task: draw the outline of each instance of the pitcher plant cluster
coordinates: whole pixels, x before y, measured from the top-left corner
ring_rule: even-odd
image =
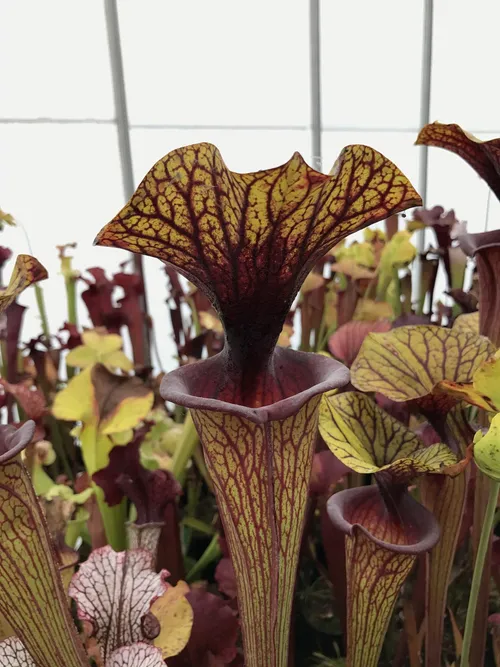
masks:
[[[156,257],[164,278],[169,334],[145,312],[145,285],[127,260],[111,278],[98,266],[81,272],[73,266],[74,243],[57,247],[66,295],[67,319],[56,332],[50,330],[43,283],[48,273],[35,257],[18,255],[8,284],[0,293],[1,408],[0,445],[0,667],[265,667],[314,666],[381,667],[500,666],[500,542],[495,533],[500,465],[500,230],[471,235],[452,210],[425,208],[416,190],[396,165],[372,148],[356,144],[344,148],[328,175],[311,169],[298,153],[279,167],[243,174],[230,171],[215,145],[203,143],[173,150],[150,169],[127,204],[97,233],[96,244]],[[467,161],[500,199],[500,139],[481,142],[457,126],[432,123],[421,130],[416,143],[449,149]],[[22,330],[25,308],[18,301],[26,288],[35,289],[42,333],[26,342]],[[155,339],[170,334],[179,367],[165,375],[155,358]],[[414,235],[425,232],[426,246],[418,253]],[[78,319],[80,299],[89,315],[85,326]],[[12,251],[0,248],[2,270]],[[15,224],[14,216],[1,212],[2,224]]]

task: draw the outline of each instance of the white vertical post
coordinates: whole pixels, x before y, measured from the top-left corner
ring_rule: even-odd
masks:
[[[425,0],[424,9],[423,40],[422,69],[421,92],[420,117],[420,129],[430,122],[431,81],[432,67],[433,25],[433,0]],[[419,176],[419,191],[425,204],[427,193],[428,163],[428,146],[420,146],[421,154]]]
[[[311,129],[312,151],[312,165],[314,169],[321,171],[322,165],[322,158],[321,135],[322,128],[321,115],[321,86],[320,43],[320,0],[310,0],[310,86],[311,108]]]
[[[112,78],[119,151],[121,164],[122,178],[125,200],[129,199],[135,190],[134,183],[130,133],[125,85],[122,53],[117,6],[116,0],[104,0]],[[141,304],[145,319],[144,324],[144,348],[143,352],[145,365],[151,365],[148,307],[147,309],[146,285],[144,274],[142,256],[134,253],[133,260],[135,272],[141,276],[144,287],[144,295]]]
[[[431,83],[432,67],[433,23],[433,0],[424,0],[423,34],[422,59],[421,95],[420,112],[420,129],[430,122]],[[425,206],[427,204],[428,176],[428,146],[420,146],[419,176],[418,185],[418,190]],[[420,299],[420,286],[421,266],[420,261],[417,261],[415,275],[414,290],[417,301]],[[419,253],[423,253],[425,249],[425,229],[421,229],[417,234],[417,249]]]
[[[132,158],[130,141],[128,113],[125,86],[122,53],[116,0],[104,0],[112,77],[119,150],[121,163],[123,187],[126,200],[130,198],[135,189],[134,184]]]

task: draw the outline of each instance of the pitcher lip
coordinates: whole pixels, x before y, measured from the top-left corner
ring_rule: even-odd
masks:
[[[315,396],[347,384],[350,378],[349,370],[341,363],[327,356],[277,347],[274,354],[281,365],[293,363],[299,371],[301,365],[310,373],[313,381],[301,391],[269,404],[258,407],[251,407],[215,398],[200,396],[196,389],[204,375],[214,371],[223,360],[222,353],[210,358],[177,369],[167,374],[161,382],[160,395],[166,400],[188,408],[220,412],[244,418],[257,424],[262,424],[272,421],[281,421],[297,413],[307,401]]]

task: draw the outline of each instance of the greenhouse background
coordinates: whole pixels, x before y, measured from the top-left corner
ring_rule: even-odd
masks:
[[[17,218],[21,226],[4,230],[1,242],[17,253],[32,251],[49,270],[51,278],[44,286],[53,331],[65,320],[66,305],[55,245],[76,241],[74,267],[81,271],[98,264],[111,273],[128,257],[123,251],[91,246],[96,232],[118,211],[154,161],[178,146],[206,140],[217,145],[231,170],[248,171],[279,165],[298,150],[311,165],[328,172],[343,146],[353,143],[368,143],[394,161],[418,188],[427,207],[438,204],[453,209],[473,233],[498,226],[499,204],[467,164],[446,151],[413,146],[419,129],[428,121],[455,122],[482,139],[500,136],[499,92],[491,71],[498,60],[497,30],[500,20],[500,4],[491,0],[412,0],[352,0],[344,4],[333,0],[255,0],[251,3],[153,0],[1,1],[0,14],[3,65],[0,69],[0,143],[1,147],[0,206]],[[148,305],[155,327],[162,368],[175,366],[169,332],[165,277],[160,262],[144,257]],[[24,340],[39,333],[39,322],[32,309],[22,331]],[[22,303],[31,304],[32,292],[23,295]]]

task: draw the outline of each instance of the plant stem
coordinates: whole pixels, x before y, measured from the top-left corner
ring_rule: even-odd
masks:
[[[67,300],[68,318],[68,323],[78,326],[76,295],[76,280],[72,277],[65,277],[65,283]],[[74,376],[75,370],[73,367],[66,365],[66,368],[68,381]]]
[[[202,448],[200,443],[196,448],[193,454],[193,460],[198,470],[206,484],[211,493],[214,493],[213,483],[211,479],[206,465]]]
[[[47,345],[51,346],[50,345],[50,333],[47,316],[45,305],[44,297],[42,288],[37,284],[34,285],[36,299],[37,303],[41,320],[42,328],[43,333],[46,339]]]
[[[48,418],[50,430],[51,440],[54,450],[65,473],[69,480],[73,480],[74,476],[72,468],[61,432],[57,419],[51,415]]]
[[[375,296],[377,288],[378,279],[378,275],[377,275],[373,278],[372,278],[365,291],[364,298],[367,299],[371,299]]]
[[[78,326],[77,306],[76,299],[76,282],[75,278],[71,277],[67,277],[65,280],[65,284],[67,297],[68,317],[68,323]]]
[[[188,462],[193,455],[199,443],[199,438],[191,417],[190,413],[188,412],[185,419],[182,436],[177,446],[172,460],[171,471],[175,478],[182,484],[185,478],[185,469]]]
[[[397,268],[393,268],[393,279],[395,287],[395,293],[393,306],[394,316],[400,316],[402,312],[401,299],[401,285],[399,275],[399,271]]]
[[[336,328],[336,324],[334,324],[322,332],[318,339],[318,344],[315,351],[320,352],[325,351],[325,348],[330,337],[334,332]]]
[[[422,315],[424,314],[424,310],[425,304],[427,297],[427,292],[425,292],[420,298],[418,303],[416,315]]]
[[[181,406],[177,406],[176,404],[174,411],[173,419],[176,424],[182,424],[186,413],[184,408]]]
[[[95,495],[105,530],[107,540],[114,551],[124,551],[127,546],[126,526],[127,516],[127,508],[126,499],[124,499],[117,505],[111,507],[106,503],[102,489],[92,482]]]
[[[192,315],[194,329],[196,337],[202,333],[202,329],[200,324],[198,312],[195,305],[194,299],[189,295],[186,300],[190,307]]]
[[[182,522],[183,526],[186,526],[190,528],[206,535],[213,536],[216,531],[212,526],[194,517],[185,517]]]
[[[326,326],[325,319],[324,315],[323,315],[320,326],[315,339],[315,352],[317,352],[321,351],[321,344],[322,344],[325,337],[325,332]]]
[[[472,635],[479,591],[485,559],[491,535],[496,510],[498,495],[500,488],[500,483],[491,479],[489,492],[488,503],[482,527],[480,540],[475,563],[466,620],[463,642],[463,649],[460,667],[469,667],[469,655],[471,648]]]
[[[198,575],[203,571],[203,569],[219,558],[221,554],[219,543],[219,534],[216,533],[200,558],[186,575],[187,582],[191,582],[195,580]]]
[[[6,346],[6,342],[7,341],[4,340],[0,341],[0,352],[1,358],[0,371],[0,375],[3,379],[7,377],[7,365],[6,361],[7,359]]]

